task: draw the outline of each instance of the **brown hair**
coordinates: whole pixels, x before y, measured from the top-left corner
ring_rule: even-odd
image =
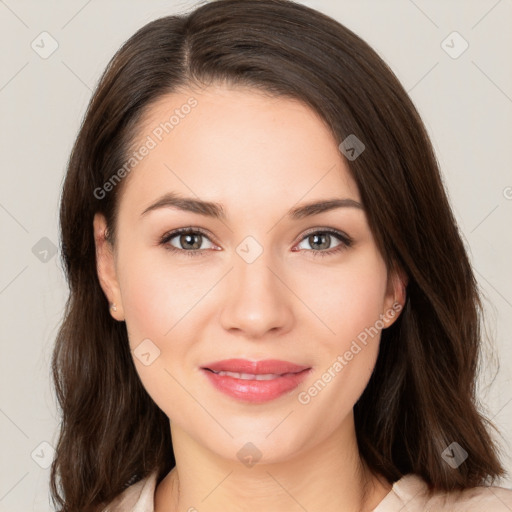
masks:
[[[201,6],[190,13],[160,18],[145,25],[124,44],[108,65],[91,100],[70,157],[62,194],[60,215],[62,255],[70,291],[52,360],[53,379],[63,418],[51,474],[51,495],[63,512],[99,510],[131,483],[157,470],[159,483],[175,464],[167,416],[156,405],[140,383],[130,352],[125,324],[110,317],[108,303],[98,281],[92,220],[96,212],[103,213],[115,244],[116,208],[126,179],[101,199],[95,194],[125,163],[144,112],[161,96],[194,85],[222,83],[252,87],[273,95],[299,99],[318,113],[340,143],[353,133],[366,145],[363,154],[346,164],[357,183],[374,237],[389,270],[402,269],[408,277],[407,300],[400,317],[382,335],[379,356],[369,384],[353,409],[361,457],[371,470],[392,482],[412,471],[425,479],[432,491],[461,489],[476,486],[505,474],[486,426],[496,428],[476,407],[475,382],[479,361],[481,304],[477,284],[445,192],[434,152],[419,114],[393,72],[363,40],[335,20],[308,7],[285,0],[217,0]],[[453,470],[440,455],[454,440],[470,454],[460,466]]]

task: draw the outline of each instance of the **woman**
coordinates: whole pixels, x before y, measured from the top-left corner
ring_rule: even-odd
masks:
[[[54,378],[63,418],[51,479],[52,494],[62,511],[323,510],[366,511],[417,510],[512,510],[512,491],[489,484],[505,474],[485,419],[475,405],[475,382],[481,336],[479,328],[481,305],[473,273],[444,190],[434,153],[419,115],[393,73],[367,44],[336,21],[310,8],[283,0],[220,0],[201,6],[187,16],[169,16],[147,24],[124,44],[107,68],[92,99],[71,156],[61,202],[62,250],[71,292],[53,357]]]

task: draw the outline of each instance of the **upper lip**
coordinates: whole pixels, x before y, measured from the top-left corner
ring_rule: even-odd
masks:
[[[208,363],[201,368],[216,371],[225,371],[258,375],[263,374],[276,374],[297,373],[310,368],[311,367],[295,364],[287,361],[270,359],[257,361],[253,361],[244,359],[229,359]]]

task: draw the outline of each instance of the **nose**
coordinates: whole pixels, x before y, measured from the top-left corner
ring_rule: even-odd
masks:
[[[233,260],[234,267],[227,277],[225,296],[220,318],[223,328],[229,331],[238,333],[249,339],[261,339],[269,332],[276,334],[282,334],[291,329],[294,317],[292,308],[294,295],[287,285],[285,277],[276,264],[269,260],[265,251],[254,261],[250,264],[236,254]]]

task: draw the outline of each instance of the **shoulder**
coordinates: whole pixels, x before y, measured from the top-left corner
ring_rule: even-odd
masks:
[[[480,486],[450,493],[441,492],[429,497],[427,493],[428,488],[426,483],[419,475],[408,474],[393,484],[392,490],[372,512],[390,512],[407,510],[409,512],[512,512],[512,490],[496,486]]]
[[[145,478],[131,485],[120,494],[104,508],[102,512],[153,512],[154,508],[154,496],[156,487],[157,475],[156,471]]]

